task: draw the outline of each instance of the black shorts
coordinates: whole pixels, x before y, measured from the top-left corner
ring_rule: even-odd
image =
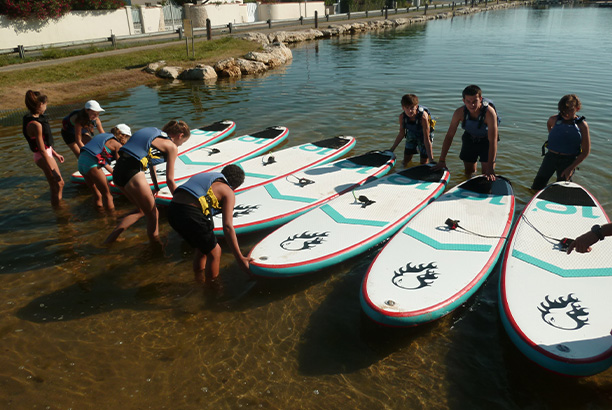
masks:
[[[115,185],[121,187],[125,187],[134,175],[138,174],[142,169],[140,161],[133,157],[124,154],[117,159],[115,166],[113,170],[113,181]]]
[[[170,225],[184,240],[204,254],[210,253],[217,245],[217,240],[214,234],[214,224],[212,220],[204,215],[201,208],[189,205],[171,202],[168,208],[167,217]]]
[[[74,130],[71,132],[64,129],[61,130],[61,135],[65,143],[68,145],[75,143],[76,143],[75,133]]]
[[[462,145],[460,155],[460,159],[465,162],[472,163],[476,163],[480,157],[480,162],[488,162],[489,145],[489,141],[487,137],[479,138],[474,138],[470,133],[465,132],[462,137]]]

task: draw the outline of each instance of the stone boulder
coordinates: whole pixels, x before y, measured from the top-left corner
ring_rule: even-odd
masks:
[[[161,68],[156,72],[156,73],[158,77],[170,79],[177,79],[183,70],[181,67],[166,66]]]
[[[258,74],[265,72],[269,69],[268,68],[265,63],[257,61],[248,60],[243,58],[239,58],[235,60],[238,67],[239,67],[243,75]]]
[[[264,63],[267,66],[271,68],[277,67],[284,64],[293,58],[291,50],[282,43],[274,43],[263,47],[265,51],[259,52],[250,52],[245,55],[245,59]]]
[[[252,41],[257,42],[263,45],[267,45],[271,42],[268,36],[268,35],[258,32],[249,32],[239,36],[239,38],[241,38],[248,41]]]
[[[162,67],[166,65],[166,61],[161,60],[161,61],[150,63],[142,70],[150,74],[156,74],[158,70]]]
[[[214,65],[214,69],[219,77],[240,78],[242,74],[242,72],[239,66],[234,58],[227,58],[229,59],[222,60],[218,62]]]
[[[203,81],[209,81],[216,80],[218,76],[216,71],[212,66],[204,65],[198,65],[194,68],[183,71],[178,78],[182,80]]]

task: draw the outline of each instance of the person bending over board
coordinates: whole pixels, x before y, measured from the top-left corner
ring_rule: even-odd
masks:
[[[47,96],[37,91],[28,90],[25,96],[25,104],[30,113],[23,117],[23,133],[33,154],[33,159],[37,166],[42,169],[50,187],[51,195],[51,202],[52,206],[57,207],[62,199],[64,181],[61,175],[56,159],[62,164],[64,161],[64,157],[56,152],[53,147],[53,138],[50,125],[47,118],[44,114],[46,110],[48,101]]]
[[[538,191],[544,188],[555,171],[557,176],[557,181],[569,181],[578,166],[590,153],[590,136],[589,129],[584,116],[578,118],[577,113],[581,108],[581,102],[575,94],[570,94],[562,97],[558,104],[559,113],[550,117],[547,122],[548,138],[542,149],[543,160],[530,189]],[[544,156],[544,147],[549,149]]]
[[[411,160],[414,154],[420,154],[420,164],[425,164],[429,162],[433,162],[432,145],[432,130],[430,124],[430,114],[428,108],[419,105],[419,100],[417,96],[413,94],[405,94],[401,100],[401,104],[403,112],[399,115],[399,132],[390,150],[392,153],[400,143],[403,138],[407,139],[404,151],[403,165],[405,168]]]
[[[570,254],[574,250],[580,253],[586,253],[592,250],[591,246],[597,242],[605,239],[605,237],[612,236],[612,223],[608,223],[603,225],[594,225],[591,230],[583,234],[575,239],[570,245],[567,250],[567,253]]]
[[[448,130],[444,140],[438,162],[433,169],[437,170],[446,167],[445,159],[459,125],[464,129],[460,158],[464,163],[466,176],[470,176],[476,172],[478,159],[480,159],[483,174],[490,180],[495,180],[495,162],[497,153],[498,131],[498,118],[496,110],[489,100],[483,100],[481,89],[475,85],[469,85],[463,90],[462,94],[464,105],[455,110]]]
[[[91,100],[86,102],[84,108],[79,110],[75,110],[63,118],[61,134],[64,141],[75,155],[78,159],[80,153],[80,149],[93,138],[94,128],[100,133],[104,133],[99,116],[100,113],[105,111],[96,100]]]
[[[78,160],[78,170],[83,176],[86,183],[93,192],[94,200],[97,207],[104,207],[109,211],[114,210],[114,201],[107,180],[106,176],[102,170],[103,167],[112,173],[112,169],[109,163],[114,159],[118,159],[120,149],[127,141],[131,135],[131,129],[125,124],[120,124],[111,129],[111,133],[103,133],[96,136],[89,142],[82,147]]]
[[[243,183],[245,176],[244,171],[239,166],[233,164],[225,166],[221,172],[205,172],[191,177],[187,182],[176,189],[168,209],[168,220],[172,228],[195,249],[195,256],[193,262],[193,270],[196,282],[203,284],[218,278],[222,251],[213,232],[214,228],[213,215],[220,213],[222,214],[224,236],[240,267],[244,272],[249,273],[249,262],[253,259],[244,256],[240,250],[233,224],[233,214],[235,202],[235,196],[233,191]]]
[[[167,123],[162,130],[152,127],[144,128],[134,133],[127,143],[119,151],[119,157],[113,171],[113,182],[137,208],[137,210],[123,218],[118,225],[105,241],[106,244],[115,241],[123,231],[145,216],[147,221],[147,233],[151,242],[159,243],[158,226],[158,212],[156,207],[154,194],[144,174],[146,168],[150,168],[150,174],[155,186],[155,191],[159,191],[155,176],[155,165],[166,162],[166,183],[172,194],[178,188],[174,180],[174,165],[178,156],[178,147],[188,140],[190,136],[190,129],[184,121],[172,121]]]

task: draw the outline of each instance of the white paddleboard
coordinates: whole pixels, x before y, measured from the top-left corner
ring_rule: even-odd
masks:
[[[285,277],[301,275],[339,263],[363,252],[385,240],[392,235],[430,202],[443,192],[449,177],[448,170],[431,171],[430,165],[421,165],[368,182],[352,191],[344,194],[302,215],[279,228],[264,239],[253,248],[250,255],[254,260],[250,264],[251,272],[256,275],[270,277]]]
[[[557,182],[542,190],[528,203],[514,229],[505,255],[500,282],[500,312],[505,329],[514,343],[527,357],[545,368],[558,373],[576,376],[592,375],[607,369],[612,363],[612,307],[611,303],[612,285],[612,239],[606,239],[593,245],[591,252],[582,254],[573,252],[568,256],[559,240],[566,238],[573,239],[590,230],[593,225],[609,223],[609,219],[601,206],[589,192],[577,184],[569,182]]]
[[[191,130],[191,136],[179,149],[179,155],[213,144],[225,138],[233,133],[236,128],[235,122],[228,120],[224,120],[197,129]],[[84,178],[78,170],[71,175],[71,182],[79,184],[85,184]],[[112,174],[105,169],[103,171],[108,180],[112,179]],[[114,167],[114,160],[111,166]]]
[[[179,155],[174,167],[174,179],[177,184],[185,182],[192,176],[198,173],[221,169],[228,164],[240,162],[254,157],[270,150],[287,139],[289,132],[288,128],[280,126],[267,128],[254,134],[241,136]],[[165,164],[156,165],[157,184],[161,188],[166,186],[166,173]],[[155,188],[148,169],[144,173],[151,188]],[[120,191],[111,181],[110,186],[113,191],[118,192]]]
[[[377,151],[336,161],[331,163],[310,168],[258,187],[237,194],[233,220],[236,233],[241,234],[265,229],[283,224],[303,213],[363,184],[366,180],[384,175],[392,168],[395,162],[395,156],[390,152],[381,152]],[[215,216],[215,234],[223,235],[221,214]]]
[[[435,320],[449,313],[463,303],[476,291],[489,275],[501,254],[512,224],[515,200],[511,184],[499,175],[494,182],[487,181],[484,176],[477,176],[453,188],[429,205],[417,215],[391,239],[375,259],[364,278],[360,294],[362,307],[365,313],[378,323],[393,326],[411,326]]]
[[[235,190],[236,193],[265,184],[306,168],[326,163],[341,157],[352,149],[356,143],[355,137],[339,136],[288,148],[273,153],[267,154],[247,160],[238,164],[245,172],[245,180],[242,185]],[[162,205],[168,205],[172,199],[172,194],[166,186],[160,190],[156,196],[156,203]],[[179,185],[189,179],[184,179],[176,183]]]

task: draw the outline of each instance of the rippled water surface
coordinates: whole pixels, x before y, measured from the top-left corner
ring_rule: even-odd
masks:
[[[497,312],[497,268],[479,292],[457,311],[438,321],[411,329],[385,329],[374,325],[361,314],[358,296],[360,281],[378,249],[324,271],[293,280],[249,280],[237,268],[229,251],[223,256],[221,288],[211,291],[196,290],[191,279],[191,249],[162,221],[161,232],[167,244],[162,254],[149,248],[143,222],[126,233],[125,240],[107,248],[100,244],[117,221],[94,210],[87,190],[67,183],[64,210],[51,210],[47,182],[32,161],[18,125],[4,124],[0,129],[1,173],[0,196],[0,408],[67,408],[184,409],[191,408],[346,409],[608,409],[612,407],[612,372],[582,379],[561,378],[538,368],[518,352],[503,331]],[[436,157],[453,110],[461,104],[461,89],[474,82],[495,102],[502,117],[497,171],[512,180],[520,210],[531,197],[529,187],[541,160],[540,147],[546,137],[546,122],[562,94],[575,93],[581,97],[592,137],[592,153],[574,177],[598,198],[608,213],[612,213],[610,146],[612,83],[612,9],[582,8],[553,8],[544,10],[514,9],[432,22],[401,29],[301,44],[293,49],[294,62],[262,77],[209,85],[180,83],[130,89],[101,100],[105,129],[124,121],[136,129],[181,117],[194,127],[227,118],[237,122],[237,136],[275,125],[290,127],[288,146],[339,134],[355,135],[359,140],[353,154],[389,147],[396,135],[401,94],[415,92],[437,119]],[[448,157],[452,186],[463,180],[458,137]],[[76,169],[76,160],[58,137],[57,148],[67,158],[61,169],[65,179]],[[72,107],[51,107],[54,133],[59,137],[60,119]],[[260,234],[239,238],[245,252],[264,236]],[[120,215],[132,209],[125,199],[116,200]]]

